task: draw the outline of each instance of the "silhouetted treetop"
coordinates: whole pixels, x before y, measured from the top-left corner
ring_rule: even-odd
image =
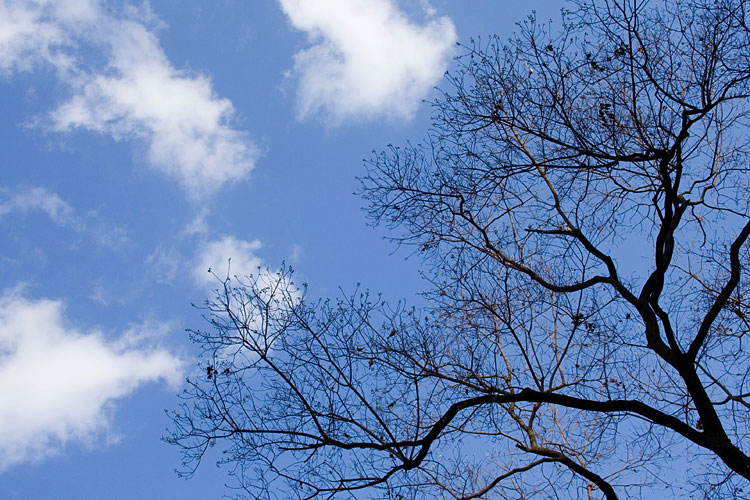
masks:
[[[333,302],[309,301],[305,289],[294,287],[290,270],[226,279],[205,309],[210,328],[192,333],[208,355],[208,377],[192,380],[168,440],[183,447],[189,472],[214,442],[224,445],[240,485],[251,498],[637,498],[674,497],[740,498],[750,486],[750,379],[748,262],[750,146],[749,142],[750,34],[745,0],[690,1],[577,0],[563,12],[561,27],[529,17],[509,40],[500,35],[468,44],[433,105],[433,125],[422,143],[387,148],[367,162],[361,190],[371,221],[391,228],[393,240],[420,253],[428,286],[429,307],[416,310],[359,291]]]

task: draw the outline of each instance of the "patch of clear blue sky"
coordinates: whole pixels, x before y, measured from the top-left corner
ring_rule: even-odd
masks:
[[[418,275],[419,261],[382,240],[385,230],[367,227],[356,195],[356,176],[363,173],[362,159],[386,145],[421,139],[429,124],[430,107],[424,104],[411,122],[378,120],[326,128],[316,120],[296,121],[293,86],[286,85],[283,73],[293,66],[293,54],[307,46],[305,33],[294,31],[275,0],[203,0],[151,0],[153,11],[167,25],[158,32],[160,42],[172,65],[210,76],[216,94],[232,101],[240,120],[236,128],[247,131],[264,151],[249,179],[226,187],[207,203],[209,235],[216,237],[227,234],[249,241],[259,238],[264,246],[257,253],[272,268],[284,260],[295,265],[298,281],[307,281],[314,296],[338,296],[340,287],[349,291],[358,283],[389,298],[414,300],[423,286]],[[97,327],[118,334],[131,324],[148,320],[169,322],[172,327],[165,344],[187,357],[195,353],[182,329],[201,325],[200,315],[190,308],[190,302],[200,302],[205,292],[192,288],[183,268],[173,273],[149,259],[159,247],[176,258],[191,259],[198,240],[182,233],[199,211],[177,184],[143,163],[143,146],[86,131],[58,134],[23,125],[55,108],[68,94],[48,70],[41,69],[0,80],[0,147],[2,162],[0,185],[11,190],[42,186],[72,206],[80,225],[61,227],[39,212],[0,217],[0,289],[25,283],[27,297],[62,299],[67,307],[66,316],[82,331]],[[179,463],[178,450],[159,442],[167,422],[162,409],[176,407],[175,390],[151,383],[112,404],[112,434],[119,437],[116,443],[70,444],[58,455],[33,464],[20,464],[0,473],[0,497],[11,499],[201,499],[222,497],[226,475],[208,460],[189,483],[176,478],[172,471]],[[510,36],[516,23],[536,8],[541,19],[552,18],[559,24],[560,1],[433,0],[430,5],[453,20],[461,43],[476,35]],[[113,230],[126,237],[111,243],[101,239]]]

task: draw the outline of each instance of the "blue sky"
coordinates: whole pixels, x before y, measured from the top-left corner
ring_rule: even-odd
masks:
[[[313,297],[333,297],[360,284],[393,300],[419,301],[419,259],[383,240],[384,229],[367,227],[354,191],[372,150],[421,138],[429,125],[429,100],[459,52],[455,43],[494,33],[510,38],[515,24],[536,8],[540,18],[559,20],[560,2],[488,0],[236,0],[196,1],[0,0],[0,232],[0,497],[29,499],[134,498],[220,498],[227,475],[208,460],[191,481],[179,480],[172,471],[179,465],[179,451],[159,441],[168,422],[162,410],[176,407],[184,378],[197,371],[196,353],[183,329],[201,326],[200,314],[189,305],[202,302],[215,284],[207,268],[225,272],[230,257],[232,274],[250,273],[259,266],[275,269],[284,261],[296,268],[296,280],[308,282]]]

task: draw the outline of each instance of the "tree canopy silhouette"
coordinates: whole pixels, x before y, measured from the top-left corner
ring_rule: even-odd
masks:
[[[423,143],[389,148],[368,162],[361,193],[372,221],[390,227],[394,240],[421,253],[430,288],[428,308],[412,309],[360,292],[334,302],[307,301],[305,289],[294,286],[290,270],[226,279],[216,298],[205,305],[210,326],[192,333],[209,357],[208,377],[192,380],[182,408],[174,413],[169,441],[183,447],[188,474],[215,441],[225,446],[225,459],[250,498],[584,498],[684,497],[737,498],[750,488],[749,426],[750,422],[748,243],[750,233],[749,174],[750,29],[744,0],[641,1],[637,0],[577,1],[563,14],[560,28],[528,18],[509,41],[499,36],[467,45],[434,105],[434,123]]]

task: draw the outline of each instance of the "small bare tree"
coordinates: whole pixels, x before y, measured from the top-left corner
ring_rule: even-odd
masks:
[[[575,1],[557,33],[530,17],[508,43],[496,38],[469,46],[435,107],[434,125],[425,143],[387,150],[370,161],[361,188],[373,220],[391,227],[398,243],[417,245],[431,280],[430,307],[419,310],[389,306],[363,292],[337,302],[308,303],[287,271],[226,281],[217,299],[207,304],[211,329],[193,334],[211,357],[204,380],[193,380],[168,440],[183,447],[189,472],[215,440],[227,445],[225,455],[248,495],[276,498],[600,498],[682,497],[741,498],[750,490],[750,379],[748,266],[750,39],[745,0],[696,0],[651,2],[636,0]]]

